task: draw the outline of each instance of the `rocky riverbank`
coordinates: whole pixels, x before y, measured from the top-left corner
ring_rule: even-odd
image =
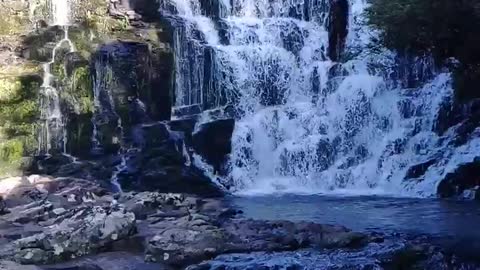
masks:
[[[143,252],[145,261],[159,263],[168,267],[181,268],[213,258],[219,254],[238,252],[267,251],[284,251],[310,247],[349,247],[363,244],[367,239],[367,235],[351,232],[344,227],[306,223],[294,223],[285,221],[273,222],[266,222],[243,219],[235,209],[231,208],[225,200],[217,199],[206,199],[190,195],[176,194],[165,194],[153,192],[114,194],[92,182],[73,178],[53,178],[36,176],[3,180],[2,184],[11,186],[3,189],[4,214],[1,218],[1,239],[2,247],[1,256],[3,260],[11,260],[22,264],[41,265],[58,263],[84,256],[110,251]]]
[[[6,179],[1,182],[2,206],[0,220],[0,269],[105,269],[185,269],[246,269],[230,266],[231,258],[221,264],[222,256],[212,263],[207,262],[223,254],[240,254],[239,261],[245,260],[245,256],[258,256],[263,252],[262,258],[273,256],[279,252],[314,252],[323,256],[342,253],[351,255],[366,252],[373,247],[383,251],[369,256],[381,256],[379,263],[387,269],[413,269],[408,267],[427,265],[450,265],[454,268],[435,268],[440,269],[459,269],[454,257],[422,241],[401,239],[403,245],[390,247],[392,240],[389,236],[353,232],[341,226],[316,224],[308,222],[266,221],[247,219],[229,203],[228,198],[204,198],[194,195],[151,192],[135,192],[114,194],[94,182],[76,178],[55,178],[34,175],[27,177]],[[315,269],[300,265],[290,268],[276,268],[260,263],[247,269]],[[358,264],[345,269],[366,269]],[[329,267],[321,269],[338,269]]]

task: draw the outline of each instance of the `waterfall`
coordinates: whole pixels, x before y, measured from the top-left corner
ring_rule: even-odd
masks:
[[[248,194],[282,192],[313,193],[384,194],[403,196],[433,196],[439,179],[462,162],[472,160],[480,146],[475,139],[460,147],[451,146],[452,135],[440,136],[433,131],[440,108],[452,98],[451,74],[436,70],[429,56],[402,62],[402,57],[386,50],[374,51],[370,48],[378,33],[364,24],[363,12],[367,6],[367,0],[345,0],[348,10],[348,33],[345,38],[344,55],[334,62],[330,56],[332,5],[342,1],[314,0],[225,0],[213,1],[209,4],[198,0],[160,0],[160,12],[175,26],[174,41],[176,66],[174,116],[213,109],[221,109],[229,105],[235,108],[233,115],[225,113],[223,117],[236,117],[236,124],[232,140],[232,153],[229,160],[230,174],[225,180],[236,192]],[[427,161],[435,157],[440,162],[427,170],[424,181],[405,181],[405,175],[409,167]],[[206,111],[199,121],[208,121],[209,115]]]
[[[66,44],[70,52],[74,52],[74,47],[68,35],[68,26],[70,23],[70,8],[68,0],[52,0],[50,3],[51,24],[62,27],[64,32],[64,38],[55,44],[50,61],[43,64],[43,83],[41,88],[40,97],[41,120],[40,129],[38,140],[38,154],[50,154],[51,151],[66,153],[67,135],[65,127],[66,121],[63,116],[60,106],[60,99],[59,92],[55,84],[55,78],[51,70],[52,66],[55,62],[55,58],[58,51]]]

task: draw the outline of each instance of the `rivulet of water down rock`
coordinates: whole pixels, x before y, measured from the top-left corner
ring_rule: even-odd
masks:
[[[74,52],[74,46],[68,35],[68,29],[71,22],[71,10],[69,0],[52,0],[49,2],[51,21],[52,25],[63,27],[64,34],[64,38],[57,43],[53,49],[51,59],[49,62],[43,64],[43,69],[44,73],[40,99],[41,117],[42,121],[38,139],[38,154],[48,154],[52,151],[60,152],[66,154],[67,137],[66,126],[66,120],[63,115],[60,106],[60,98],[59,93],[55,83],[55,78],[51,70],[52,66],[55,62],[56,53],[65,45],[69,48],[70,52]]]

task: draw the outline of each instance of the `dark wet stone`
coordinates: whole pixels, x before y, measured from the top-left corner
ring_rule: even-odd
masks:
[[[331,5],[329,17],[330,17],[329,32],[329,47],[328,54],[331,60],[338,61],[343,52],[348,31],[349,4],[347,0],[331,0]]]
[[[162,123],[156,123],[158,124],[151,125],[147,125],[142,127],[144,146],[146,149],[150,149],[153,147],[158,147],[163,145],[166,141],[170,139],[170,133],[168,129],[166,124]]]
[[[33,164],[33,166],[29,171],[34,174],[42,174],[51,175],[56,173],[60,168],[62,166],[72,163],[72,158],[68,156],[61,154],[54,154],[56,155],[48,156],[40,156],[36,157],[36,161]]]
[[[318,164],[320,168],[320,170],[324,170],[331,166],[334,162],[335,154],[334,148],[329,140],[320,140],[317,145],[317,151],[316,149],[317,156],[317,160],[313,162],[318,162]]]
[[[224,119],[202,124],[193,135],[192,144],[195,152],[202,156],[207,162],[213,166],[216,172],[222,173],[224,164],[228,155],[231,153],[231,139],[235,124],[235,119]]]
[[[44,268],[41,270],[106,270],[95,264],[80,264],[82,265],[66,267],[60,267]]]
[[[438,161],[438,159],[434,158],[431,159],[425,162],[411,166],[407,171],[406,174],[405,179],[415,179],[419,178],[425,174],[428,169]]]
[[[72,76],[73,73],[75,69],[82,67],[88,66],[89,64],[88,60],[83,57],[79,52],[72,52],[67,54],[66,53],[64,60],[64,64],[67,77],[68,76]]]
[[[445,198],[460,196],[466,190],[475,188],[480,186],[480,158],[478,157],[471,162],[460,165],[455,171],[447,174],[444,179],[441,180],[437,188],[437,193],[440,197]]]
[[[7,207],[6,203],[2,196],[0,196],[0,216],[10,213],[10,212]]]
[[[193,194],[206,197],[214,197],[223,196],[223,191],[207,177],[204,174],[201,170],[194,167],[187,167],[183,168],[180,166],[165,166],[158,168],[152,168],[142,174],[139,178],[139,183],[138,188],[141,190],[156,191],[168,193],[170,192],[177,193],[182,193]]]

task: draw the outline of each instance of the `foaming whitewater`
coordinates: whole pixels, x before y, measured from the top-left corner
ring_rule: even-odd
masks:
[[[460,147],[451,146],[454,128],[442,137],[433,132],[440,108],[450,101],[453,93],[450,74],[436,70],[429,57],[419,57],[405,64],[405,59],[386,50],[369,50],[377,33],[365,26],[363,12],[367,6],[366,0],[350,0],[345,52],[341,62],[332,61],[328,55],[330,1],[296,0],[246,0],[218,1],[218,7],[204,8],[198,0],[162,0],[161,11],[175,27],[176,77],[176,110],[194,106],[204,112],[201,121],[212,120],[207,111],[234,106],[234,113],[222,112],[219,117],[233,117],[237,119],[232,141],[232,153],[229,161],[230,175],[223,180],[233,187],[234,191],[243,194],[260,194],[280,192],[344,194],[380,194],[423,197],[434,195],[440,179],[463,162],[471,161],[480,148],[480,141],[475,139]],[[424,181],[405,181],[405,175],[410,166],[427,161],[433,157],[441,161],[427,170]]]
[[[68,26],[70,23],[70,8],[68,0],[52,0],[50,3],[50,12],[52,25],[63,27],[64,34],[64,38],[55,44],[50,61],[42,65],[44,73],[40,96],[41,120],[42,120],[38,139],[38,154],[50,154],[51,151],[58,151],[66,154],[67,134],[65,127],[65,122],[60,105],[60,100],[59,93],[55,84],[55,78],[51,71],[51,67],[55,63],[55,59],[58,51],[66,46],[70,52],[74,52],[74,47],[68,35]]]

